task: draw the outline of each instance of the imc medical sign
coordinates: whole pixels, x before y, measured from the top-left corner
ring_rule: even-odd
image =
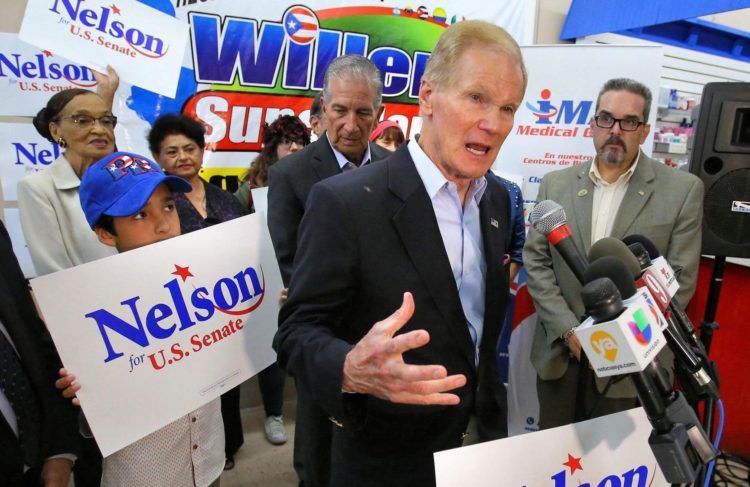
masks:
[[[32,280],[33,289],[65,367],[77,376],[82,387],[78,395],[91,428],[104,456],[110,454],[197,408],[244,381],[276,360],[270,344],[277,327],[278,303],[282,285],[264,216],[255,214],[172,239]]]
[[[22,40],[46,50],[52,50],[79,63],[104,72],[107,64],[113,66],[124,81],[170,97],[175,95],[187,38],[187,25],[159,11],[133,0],[29,0],[19,35]]]

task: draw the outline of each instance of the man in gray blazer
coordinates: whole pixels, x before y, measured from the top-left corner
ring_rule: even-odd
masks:
[[[680,287],[676,297],[685,305],[695,290],[701,246],[701,224],[704,188],[701,181],[694,175],[667,167],[640,151],[640,145],[649,140],[650,127],[647,122],[652,98],[650,90],[641,83],[628,79],[612,79],[605,83],[597,99],[596,112],[590,123],[596,154],[594,161],[546,174],[542,181],[537,200],[551,199],[564,207],[575,246],[582,254],[587,254],[593,242],[608,236],[620,239],[633,233],[648,237],[670,262],[684,268],[678,279]],[[588,371],[579,371],[580,343],[569,330],[578,325],[585,312],[580,296],[581,285],[560,255],[539,232],[530,229],[526,241],[523,258],[528,277],[528,288],[536,306],[537,324],[530,358],[538,374],[537,388],[540,405],[540,427],[544,429],[574,422],[577,395],[582,398],[587,417],[596,417],[636,406],[636,392],[628,380],[613,382],[596,378]],[[579,390],[579,372],[588,374],[585,390]],[[671,363],[671,353],[660,354],[660,361]]]

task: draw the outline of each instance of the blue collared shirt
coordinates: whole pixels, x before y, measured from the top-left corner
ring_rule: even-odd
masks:
[[[358,166],[353,163],[347,159],[345,155],[336,149],[332,144],[326,131],[325,135],[328,142],[331,148],[342,171],[342,172],[364,166],[371,162],[371,153],[369,143],[368,144],[360,165]]]
[[[449,259],[455,282],[478,358],[478,346],[481,342],[484,320],[486,264],[483,251],[483,241],[481,232],[479,204],[487,186],[487,182],[484,176],[472,181],[463,208],[458,192],[457,185],[446,178],[415,141],[409,141],[408,149],[421,179],[431,200],[445,249]]]

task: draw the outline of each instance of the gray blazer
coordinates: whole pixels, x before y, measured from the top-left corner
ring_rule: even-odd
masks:
[[[102,244],[88,225],[79,200],[79,192],[80,180],[64,156],[60,156],[46,170],[28,175],[18,182],[18,201],[22,228],[37,275],[43,275],[116,254],[116,249]]]
[[[702,206],[704,190],[702,181],[693,175],[667,167],[642,153],[613,225],[611,236],[619,239],[632,234],[640,234],[648,237],[672,264],[682,266],[677,297],[682,304],[686,304],[695,292],[701,245]],[[560,255],[550,245],[545,237],[531,228],[524,247],[523,259],[528,279],[527,283],[537,311],[537,325],[532,347],[531,360],[542,381],[561,378],[567,369],[568,352],[558,338],[567,330],[577,325],[585,312],[580,296],[580,284]],[[548,199],[558,202],[565,209],[573,240],[580,252],[587,254],[591,246],[591,223],[594,185],[588,174],[592,163],[584,164],[549,173],[542,180],[537,201]],[[608,397],[634,397],[636,393],[628,381],[621,381],[611,387]]]

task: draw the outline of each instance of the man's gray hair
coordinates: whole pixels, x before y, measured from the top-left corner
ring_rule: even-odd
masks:
[[[310,112],[310,116],[321,118],[321,102],[322,92],[318,92],[314,97],[311,105]]]
[[[331,62],[325,73],[324,82],[324,86],[322,94],[323,98],[327,102],[331,99],[330,92],[330,86],[333,79],[342,79],[346,80],[359,79],[366,81],[372,88],[375,96],[373,102],[374,107],[378,109],[381,105],[383,86],[380,71],[370,59],[357,55],[346,55],[337,58]]]
[[[596,112],[598,112],[600,101],[603,94],[609,91],[624,91],[641,96],[644,100],[643,122],[647,123],[649,117],[652,100],[652,94],[648,87],[641,83],[632,79],[626,78],[615,78],[607,81],[599,92],[596,105]]]

